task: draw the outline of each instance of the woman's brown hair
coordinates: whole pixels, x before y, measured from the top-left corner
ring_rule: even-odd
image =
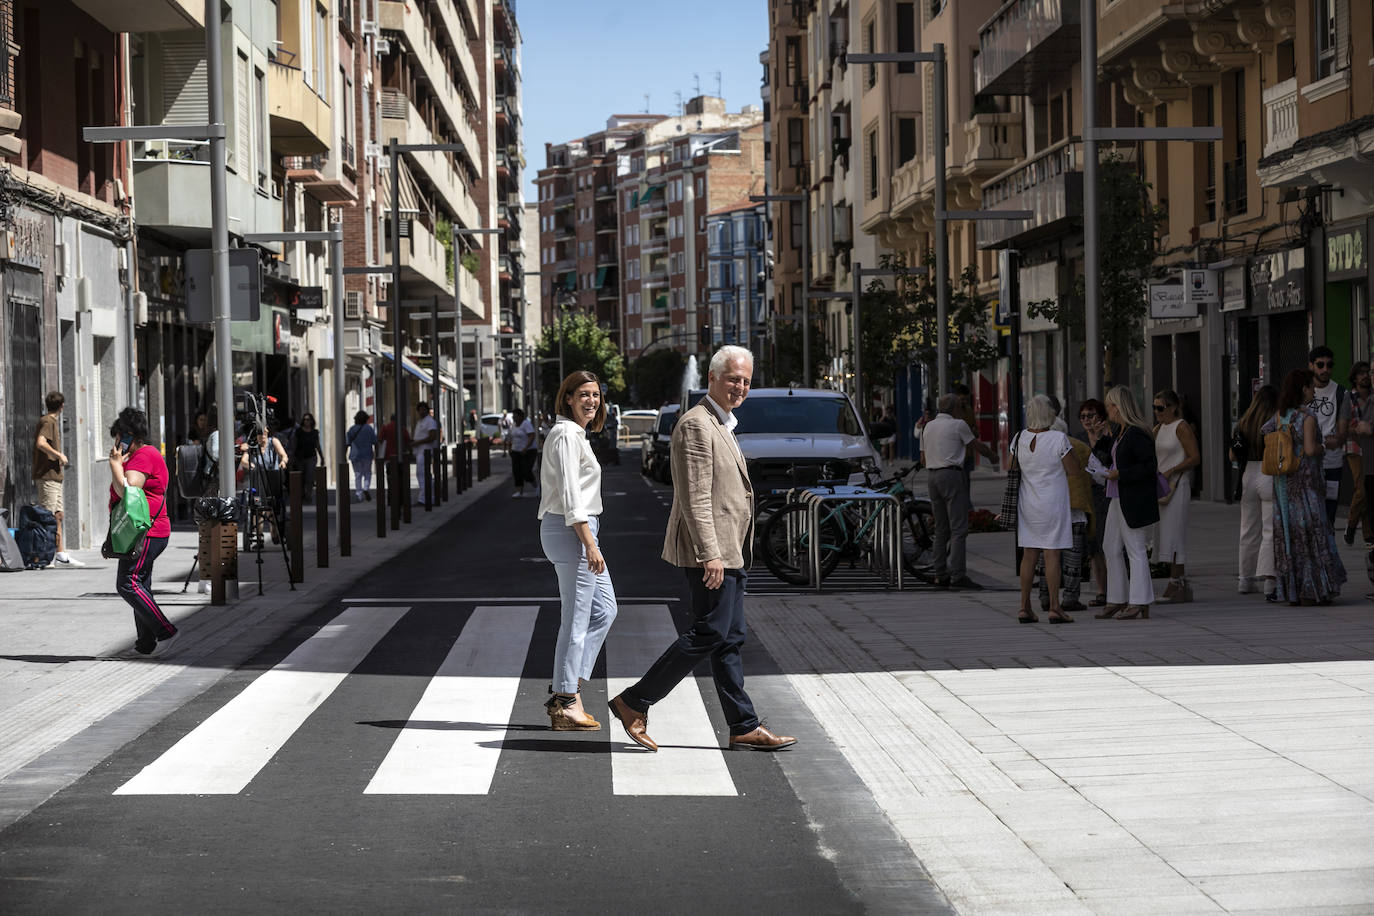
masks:
[[[1314,373],[1308,368],[1296,368],[1289,371],[1283,380],[1280,390],[1277,406],[1277,411],[1281,414],[1293,409],[1303,407],[1307,403],[1304,390],[1307,386],[1314,384]]]
[[[574,419],[571,407],[568,402],[573,393],[584,384],[590,383],[597,384],[599,392],[600,381],[595,374],[587,370],[576,370],[565,377],[561,384],[556,398],[555,407],[556,413],[570,419]],[[599,432],[603,427],[607,414],[605,399],[600,397],[597,412],[587,426],[588,431]]]

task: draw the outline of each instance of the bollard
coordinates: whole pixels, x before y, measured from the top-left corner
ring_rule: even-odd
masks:
[[[489,437],[484,437],[479,440],[478,446],[477,475],[478,482],[484,480],[491,474],[491,441]]]
[[[438,496],[440,502],[445,502],[449,499],[448,466],[448,453],[441,445],[437,448],[436,455],[436,459],[438,463],[439,473],[439,485]]]
[[[353,489],[351,484],[350,467],[348,461],[338,465],[338,538],[341,558],[351,556],[351,502]]]
[[[423,502],[425,512],[431,512],[434,494],[434,480],[433,461],[434,449],[425,449],[421,454],[420,462],[416,463],[420,478],[419,485],[424,497]]]
[[[326,476],[322,467],[316,475],[315,485],[317,568],[329,568],[329,523]]]
[[[474,486],[474,479],[476,446],[475,442],[467,443],[465,460],[466,464],[466,484],[469,489]]]
[[[402,462],[398,466],[400,480],[401,496],[400,500],[402,521],[407,524],[412,522],[412,495],[410,481],[410,467],[413,462]]]
[[[397,458],[388,459],[388,477],[390,505],[390,527],[392,531],[399,530],[401,521],[401,505],[402,495],[399,470],[402,466]]]
[[[462,471],[462,466],[461,457],[463,453],[463,447],[461,443],[454,446],[452,456],[453,479],[455,496],[464,492],[464,477]]]
[[[299,471],[289,471],[289,496],[290,502],[287,529],[287,536],[290,558],[290,582],[295,583],[303,582],[303,473]]]
[[[387,527],[387,496],[386,475],[387,465],[385,459],[378,457],[375,461],[376,515],[377,535],[379,539],[386,537]]]

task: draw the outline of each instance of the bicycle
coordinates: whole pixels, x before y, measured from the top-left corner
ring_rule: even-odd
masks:
[[[809,556],[811,542],[804,519],[810,507],[803,503],[793,503],[778,508],[763,525],[760,536],[761,555],[768,569],[780,580],[794,585],[808,585],[811,579],[802,559]],[[919,468],[913,465],[886,480],[874,480],[866,474],[866,485],[898,498],[901,503],[900,516],[901,546],[903,569],[915,576],[932,562],[934,519],[929,498],[914,493],[905,486],[904,480]],[[876,515],[861,519],[855,502],[829,504],[820,519],[820,575],[822,579],[829,575],[843,558],[856,559],[874,547]]]

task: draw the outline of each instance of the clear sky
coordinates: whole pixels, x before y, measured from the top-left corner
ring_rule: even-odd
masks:
[[[720,92],[731,112],[749,104],[761,106],[759,53],[767,49],[767,0],[693,0],[682,4],[655,0],[518,0],[515,7],[523,41],[522,55],[524,138],[526,149],[525,193],[528,200],[536,200],[533,178],[545,165],[544,144],[562,142],[604,129],[609,114],[645,112],[645,94],[649,95],[649,112],[670,115],[678,114],[678,91],[684,101],[694,96],[694,73],[702,94],[717,95],[716,72],[720,73]]]

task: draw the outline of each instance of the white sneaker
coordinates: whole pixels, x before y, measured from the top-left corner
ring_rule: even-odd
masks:
[[[50,565],[50,568],[59,567],[85,567],[87,564],[72,557],[68,554],[64,552],[55,554],[53,561]]]
[[[1237,584],[1237,594],[1249,594],[1252,590],[1252,579],[1248,577],[1238,577]]]
[[[512,498],[521,498],[523,495],[523,493],[519,491],[512,492]]]

